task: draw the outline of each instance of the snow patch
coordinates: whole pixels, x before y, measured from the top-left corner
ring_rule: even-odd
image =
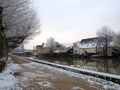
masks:
[[[93,85],[97,85],[95,84],[103,86],[103,88],[108,90],[111,89],[120,90],[120,85],[112,82],[97,78],[90,76],[85,75],[76,73],[75,72],[67,71],[63,69],[58,68],[43,64],[33,62],[35,63],[32,64],[37,65],[39,65],[49,69],[49,70],[59,73],[64,73],[69,75],[72,76],[83,79],[89,83],[91,84],[89,85],[96,87]],[[101,74],[105,76],[117,77],[120,78],[120,76],[118,75],[109,74],[105,73],[102,73],[94,71],[87,70],[73,67],[62,65],[48,62],[35,59],[34,58],[35,61],[42,62],[55,65],[66,67],[74,69],[88,72],[92,73],[96,73],[101,75]]]
[[[44,87],[52,87],[52,84],[49,82],[48,82],[44,81],[46,82],[39,82],[38,84]]]
[[[20,65],[16,64],[13,63],[11,59],[12,58],[8,58],[7,63],[7,65],[5,69],[1,74],[0,72],[0,90],[23,90],[19,87],[18,82],[17,78],[13,75],[13,74],[18,71],[22,69],[21,68]]]
[[[78,87],[74,87],[70,90],[85,90],[82,88]]]
[[[28,82],[30,79],[27,77],[19,77],[17,78],[19,82],[21,87],[25,87],[24,88],[28,86],[29,83]],[[28,90],[29,90],[29,89],[28,88]]]
[[[96,67],[88,66],[77,66],[77,68],[89,70],[94,71],[98,71]]]

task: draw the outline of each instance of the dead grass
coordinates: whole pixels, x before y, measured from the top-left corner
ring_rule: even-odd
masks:
[[[14,63],[20,64],[29,63],[29,62],[19,58],[15,56],[11,56],[13,61],[14,61]]]

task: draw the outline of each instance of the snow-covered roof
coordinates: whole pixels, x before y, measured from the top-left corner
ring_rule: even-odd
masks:
[[[79,48],[95,48],[97,44],[98,43],[93,42],[95,43],[91,42],[93,43],[81,43],[77,44]]]
[[[80,48],[94,48],[98,45],[98,41],[99,37],[96,37],[94,38],[82,39],[81,41],[77,42],[76,41],[76,45]],[[109,42],[108,46],[113,46],[113,42],[112,37]],[[100,43],[101,47],[103,46],[101,45]]]
[[[76,45],[80,48],[95,48],[97,44],[97,38],[96,37],[94,38],[82,39],[81,41],[76,43]]]
[[[62,45],[68,48],[68,47],[72,47],[74,45],[71,43],[62,43]]]

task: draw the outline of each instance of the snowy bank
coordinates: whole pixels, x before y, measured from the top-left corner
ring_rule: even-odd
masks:
[[[80,78],[77,80],[81,79],[86,80],[84,81],[88,82],[88,84],[92,87],[97,88],[95,89],[99,90],[99,87],[96,87],[96,85],[99,85],[103,87],[104,89],[102,90],[120,90],[120,85],[112,82],[111,81],[107,81],[103,79],[97,78],[91,76],[78,73],[77,73],[70,71],[65,70],[61,68],[57,68],[52,66],[40,63],[32,62],[29,64],[25,64],[28,66],[34,65],[37,66],[41,66],[50,70],[51,71],[58,73],[66,74],[73,77]],[[45,83],[45,85],[47,84],[49,83]]]
[[[21,90],[18,86],[18,82],[17,78],[13,75],[14,73],[20,71],[18,70],[22,70],[21,69],[20,65],[16,64],[13,63],[11,59],[12,58],[8,58],[7,65],[5,69],[1,74],[0,72],[0,90]]]
[[[85,70],[87,69],[82,69],[74,67],[62,65],[48,62],[46,61],[36,60],[38,59],[24,58],[26,59],[34,61],[42,64],[49,65],[54,67],[63,69],[68,71],[72,71],[73,72],[82,74],[91,76],[103,79],[107,79],[106,80],[114,82],[120,84],[120,75],[109,74],[107,73],[103,73],[95,71]]]

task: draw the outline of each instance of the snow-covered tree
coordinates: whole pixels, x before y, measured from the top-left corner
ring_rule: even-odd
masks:
[[[115,46],[120,46],[120,32],[119,32],[115,34],[114,39]]]
[[[98,30],[96,34],[97,34],[98,38],[98,41],[97,45],[98,43],[97,48],[101,48],[103,50],[99,50],[102,51],[103,54],[106,55],[107,55],[107,49],[110,44],[111,40],[112,42],[113,36],[116,34],[107,26],[103,26],[102,28]]]
[[[46,46],[47,47],[49,48],[51,53],[52,53],[55,47],[56,47],[56,43],[53,37],[49,37],[51,38],[47,39]]]
[[[33,8],[31,2],[30,4],[30,0],[0,0],[0,7],[2,7],[3,11],[3,19],[2,23],[3,23],[4,30],[8,43],[9,48],[14,48],[16,47],[23,42],[24,39],[30,35],[38,28],[39,24],[38,25],[39,21],[38,18],[37,18],[35,10]]]

